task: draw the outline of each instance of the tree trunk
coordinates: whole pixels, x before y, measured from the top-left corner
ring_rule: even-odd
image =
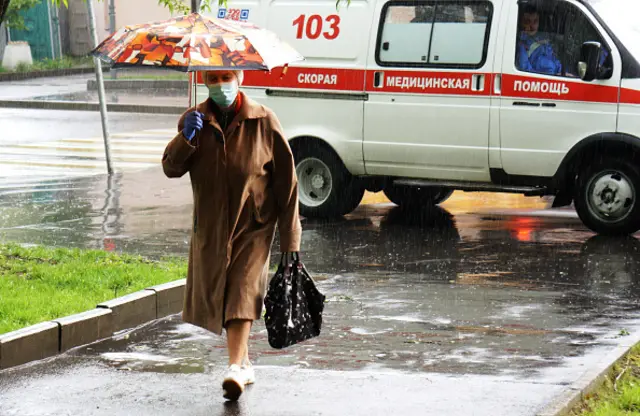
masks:
[[[10,0],[0,0],[0,22],[1,24],[4,20],[5,15],[8,9]]]

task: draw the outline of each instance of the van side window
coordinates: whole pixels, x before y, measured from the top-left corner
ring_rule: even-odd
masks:
[[[486,57],[492,12],[491,3],[485,1],[452,3],[412,2],[412,5],[390,3],[384,8],[377,50],[377,61],[381,66],[438,67],[478,68],[483,65]]]
[[[515,65],[519,71],[574,78],[578,78],[578,64],[583,43],[590,41],[600,42],[602,46],[602,54],[600,59],[601,71],[603,75],[612,71],[612,64],[611,51],[589,19],[575,6],[566,2],[557,2],[552,10],[540,9],[530,5],[521,5],[519,10],[518,35],[516,42],[516,54]]]

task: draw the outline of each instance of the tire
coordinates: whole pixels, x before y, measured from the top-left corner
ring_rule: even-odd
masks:
[[[330,149],[319,142],[305,141],[292,147],[296,166],[296,173],[298,178],[299,198],[299,209],[302,216],[308,218],[329,218],[343,216],[355,210],[362,200],[365,190],[360,181],[349,173],[338,156]]]
[[[631,161],[620,158],[606,158],[592,163],[578,177],[576,187],[575,207],[582,222],[589,228],[598,234],[607,235],[628,235],[640,230],[640,203],[637,199],[640,188],[640,169]]]
[[[384,189],[384,193],[391,202],[402,207],[419,207],[427,205],[437,205],[447,200],[453,193],[453,189],[438,187],[419,187],[401,186],[389,185]]]

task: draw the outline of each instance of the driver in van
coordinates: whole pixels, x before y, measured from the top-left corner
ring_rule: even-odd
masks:
[[[516,60],[518,68],[523,71],[540,73],[554,75],[558,75],[562,73],[562,65],[559,59],[557,58],[549,39],[548,35],[538,32],[540,16],[537,10],[534,6],[526,6],[521,17],[520,29],[521,29],[517,46]]]

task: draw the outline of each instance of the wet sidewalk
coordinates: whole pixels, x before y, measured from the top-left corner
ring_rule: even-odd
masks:
[[[99,102],[97,90],[89,88],[88,83],[95,80],[95,74],[83,74],[49,78],[41,78],[19,81],[4,82],[0,83],[0,107],[9,108],[28,108],[96,111]],[[148,78],[128,81],[135,86],[127,89],[107,89],[105,97],[111,111],[140,112],[150,112],[154,110],[181,114],[188,105],[188,93],[182,88],[146,88],[147,85],[163,85],[163,81],[158,81],[154,84]],[[125,71],[121,73],[128,77],[135,76],[139,72],[131,71]],[[142,74],[147,78],[158,72],[149,71]],[[108,83],[112,80],[105,73],[105,82]],[[175,81],[165,83],[170,86],[174,85]]]
[[[0,82],[0,101],[15,100],[28,100],[34,97],[51,95],[70,94],[76,93],[87,89],[87,81],[91,79],[95,79],[95,75],[86,74],[75,75],[60,77],[54,77],[40,78],[18,81],[10,81]]]
[[[219,382],[225,368],[224,339],[181,322],[178,315],[42,362],[0,373],[0,401],[3,415],[132,415],[401,415],[534,415],[605,359],[620,343],[632,343],[640,329],[640,244],[636,238],[614,239],[598,237],[584,229],[575,214],[555,215],[539,201],[510,196],[488,198],[456,196],[441,207],[414,214],[386,204],[364,205],[344,219],[331,221],[303,220],[303,260],[328,298],[322,337],[281,351],[269,348],[263,323],[258,321],[252,335],[251,349],[258,380],[236,405],[224,405]],[[191,192],[188,179],[168,180],[158,168],[115,176],[110,180],[98,177],[0,189],[0,239],[43,244],[99,248],[157,256],[187,253],[191,220]]]
[[[49,362],[0,373],[3,415],[213,415],[467,415],[533,415],[571,380],[571,375],[555,375],[546,370],[536,377],[525,371],[520,375],[501,375],[493,369],[474,371],[474,356],[465,357],[465,350],[473,348],[473,334],[468,338],[431,333],[426,324],[414,324],[419,334],[406,330],[400,333],[383,329],[376,331],[345,322],[341,313],[355,313],[345,302],[328,303],[327,328],[321,338],[283,351],[269,350],[262,324],[255,329],[251,342],[258,347],[252,355],[257,381],[243,396],[238,404],[225,404],[221,394],[220,382],[224,371],[224,340],[180,323],[177,318],[157,323],[134,333],[127,340],[123,337],[77,350]],[[449,344],[449,349],[458,351],[457,363],[446,372],[424,368],[422,354],[427,351],[435,358],[440,344]],[[336,298],[328,283],[323,289]]]
[[[180,108],[183,112],[188,106],[188,94],[181,90],[140,90],[138,91],[107,91],[105,97],[107,104],[138,105],[144,105],[152,107],[173,107]],[[49,102],[61,102],[98,104],[99,100],[97,91],[85,91],[70,93],[31,97],[30,99],[34,101]]]

